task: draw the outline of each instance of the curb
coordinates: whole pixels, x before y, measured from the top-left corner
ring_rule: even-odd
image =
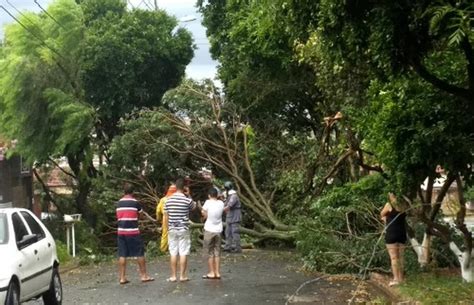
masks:
[[[389,280],[390,282],[390,277],[379,273],[371,272],[368,281],[374,288],[378,289],[382,292],[387,295],[387,296],[393,304],[417,305],[421,304],[420,302],[409,300],[404,299],[400,293],[397,288],[395,288],[388,286]]]

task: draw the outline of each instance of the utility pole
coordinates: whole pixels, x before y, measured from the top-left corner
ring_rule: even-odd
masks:
[[[155,11],[159,10],[158,9],[158,7],[157,0],[154,0]]]

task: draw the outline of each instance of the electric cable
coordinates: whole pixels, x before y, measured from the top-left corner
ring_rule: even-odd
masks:
[[[66,30],[66,28],[61,24],[50,14],[41,6],[37,0],[34,0],[34,3],[49,17],[57,24],[62,28]]]

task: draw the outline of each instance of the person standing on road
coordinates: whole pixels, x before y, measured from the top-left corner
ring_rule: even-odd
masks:
[[[386,246],[390,257],[393,276],[393,280],[389,282],[389,286],[399,285],[404,279],[404,268],[403,255],[407,239],[406,226],[406,215],[404,206],[399,203],[395,194],[391,192],[388,193],[389,200],[385,205],[380,214],[381,218],[386,225],[385,238]]]
[[[209,199],[204,204],[201,210],[202,215],[206,220],[204,226],[203,251],[204,256],[208,257],[208,273],[202,276],[203,279],[221,279],[220,268],[220,259],[221,235],[223,228],[222,218],[224,210],[224,202],[218,199],[218,192],[216,188],[212,187],[208,193]]]
[[[228,181],[224,183],[224,187],[226,191],[226,198],[225,207],[224,211],[226,212],[226,228],[225,232],[226,242],[223,250],[227,252],[238,253],[242,252],[240,241],[240,233],[241,211],[241,203],[236,191],[234,189],[232,182]]]
[[[155,280],[147,274],[144,252],[144,244],[139,231],[138,224],[139,215],[145,214],[149,217],[143,210],[140,204],[133,196],[133,186],[128,183],[124,183],[124,196],[117,202],[116,213],[117,223],[118,227],[117,232],[118,249],[119,281],[120,284],[127,284],[129,281],[126,276],[126,265],[128,257],[137,257],[140,278],[142,282],[149,282]]]
[[[176,193],[169,197],[165,204],[164,213],[163,224],[168,231],[168,238],[170,257],[171,276],[167,280],[173,282],[177,282],[177,270],[178,258],[179,256],[180,274],[180,281],[184,282],[189,280],[187,273],[187,256],[189,255],[191,246],[191,237],[189,229],[189,213],[196,207],[196,203],[192,199],[185,196],[184,191],[184,180],[179,178],[176,182]]]
[[[160,252],[164,252],[168,251],[168,234],[167,227],[162,224],[164,224],[163,219],[164,210],[165,204],[168,198],[172,196],[176,191],[176,187],[173,183],[169,187],[167,192],[165,196],[161,198],[157,206],[156,213],[156,219],[158,222],[162,222],[161,232],[160,247]]]

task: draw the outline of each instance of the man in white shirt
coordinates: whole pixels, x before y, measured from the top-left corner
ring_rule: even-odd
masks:
[[[221,279],[220,270],[220,256],[221,234],[223,230],[222,216],[224,211],[224,203],[220,200],[217,199],[218,195],[217,189],[213,187],[208,192],[209,199],[203,205],[201,213],[206,220],[204,226],[203,254],[208,257],[208,268],[209,270],[207,274],[202,276],[203,279]]]

